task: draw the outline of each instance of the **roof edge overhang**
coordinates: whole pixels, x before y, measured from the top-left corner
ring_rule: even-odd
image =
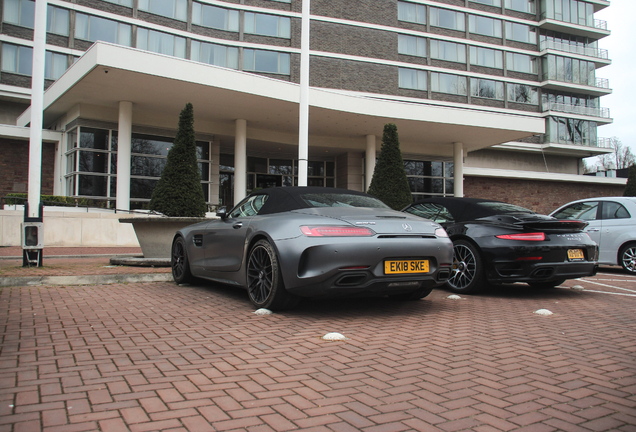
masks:
[[[525,171],[515,170],[494,169],[471,167],[463,166],[463,174],[466,176],[516,179],[531,180],[550,181],[574,183],[599,184],[612,185],[626,185],[628,179],[622,178],[601,177],[581,175],[544,172]]]

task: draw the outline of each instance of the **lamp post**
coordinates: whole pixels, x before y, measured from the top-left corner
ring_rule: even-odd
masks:
[[[298,186],[307,186],[308,158],[308,150],[309,98],[309,63],[310,57],[309,53],[310,43],[310,0],[302,0],[302,7],[301,51],[300,70],[300,87],[299,110],[299,147]]]

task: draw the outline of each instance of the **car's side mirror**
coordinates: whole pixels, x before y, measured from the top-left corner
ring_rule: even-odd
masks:
[[[223,220],[227,219],[228,216],[226,207],[219,207],[216,212],[216,216],[221,218]]]

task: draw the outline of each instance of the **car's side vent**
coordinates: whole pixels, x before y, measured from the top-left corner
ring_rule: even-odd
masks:
[[[199,234],[193,236],[193,242],[195,246],[200,247],[202,246],[203,242],[203,235]]]

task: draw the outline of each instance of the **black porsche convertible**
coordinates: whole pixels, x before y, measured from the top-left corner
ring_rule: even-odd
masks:
[[[421,200],[406,207],[402,211],[429,219],[439,223],[444,227],[453,242],[454,254],[452,274],[446,285],[451,291],[465,293],[476,293],[488,283],[497,284],[524,282],[536,288],[551,288],[562,284],[565,280],[594,275],[597,270],[598,249],[596,244],[583,230],[588,223],[580,220],[559,220],[550,216],[538,214],[528,209],[499,201],[470,198],[434,197]]]

